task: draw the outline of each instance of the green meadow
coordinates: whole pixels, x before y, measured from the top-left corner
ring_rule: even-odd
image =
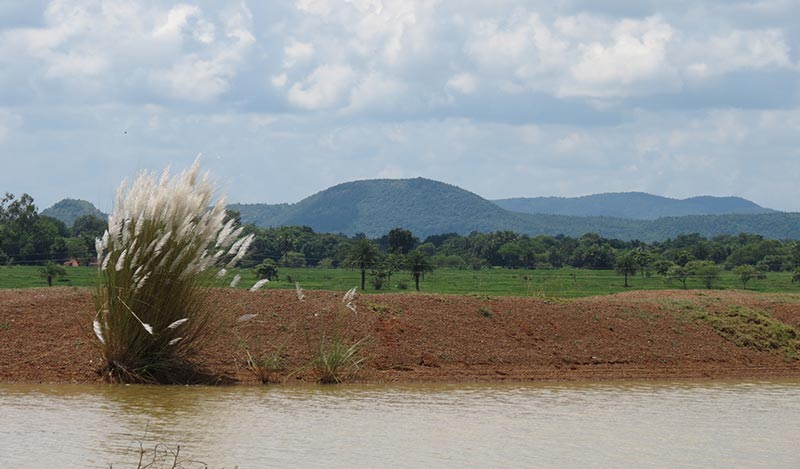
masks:
[[[493,268],[476,271],[468,270],[440,269],[426,275],[420,286],[423,292],[445,294],[472,294],[502,296],[576,297],[600,295],[633,290],[680,289],[683,285],[677,280],[668,280],[656,275],[643,278],[637,275],[629,278],[629,288],[623,288],[623,278],[613,271],[576,269],[533,270]],[[279,268],[279,279],[266,284],[264,289],[294,289],[297,281],[306,290],[333,290],[344,291],[360,284],[360,273],[357,269]],[[48,287],[46,281],[38,276],[38,267],[24,266],[0,267],[0,288],[19,288]],[[766,279],[752,279],[747,285],[747,291],[766,292],[800,292],[800,284],[792,282],[792,272],[774,272],[768,274]],[[91,287],[96,284],[98,277],[96,267],[66,267],[67,276],[54,281],[53,286]],[[392,276],[390,285],[386,282],[381,290],[374,290],[368,275],[366,294],[414,292],[413,278],[406,272],[399,272]],[[251,269],[234,269],[223,279],[214,279],[215,286],[227,286],[234,275],[239,274],[242,278],[237,287],[245,289],[253,285],[258,278]],[[741,289],[742,285],[736,275],[731,272],[724,271],[714,285],[715,289]],[[699,278],[689,278],[686,286],[691,289],[700,289],[704,288]]]

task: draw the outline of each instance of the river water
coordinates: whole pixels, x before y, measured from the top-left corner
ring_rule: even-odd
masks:
[[[150,450],[158,443],[181,446],[180,456],[205,462],[212,468],[309,467],[717,467],[800,468],[800,381],[775,382],[711,382],[570,384],[253,387],[182,387],[46,385],[0,385],[0,468],[137,467],[139,442]]]

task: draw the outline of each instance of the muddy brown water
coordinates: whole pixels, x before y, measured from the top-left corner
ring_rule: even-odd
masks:
[[[68,467],[136,467],[138,440],[151,450],[156,444],[181,445],[181,456],[205,462],[211,467],[543,467],[800,467],[800,380],[760,382],[688,382],[576,384],[348,386],[262,387],[163,387],[95,385],[0,385],[0,467],[19,468]]]

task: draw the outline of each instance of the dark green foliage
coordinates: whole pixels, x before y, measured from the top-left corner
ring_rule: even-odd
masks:
[[[264,259],[262,263],[258,265],[254,269],[258,278],[263,279],[267,279],[271,281],[278,279],[278,269],[277,265],[274,260],[270,259]]]
[[[73,226],[79,217],[86,216],[91,216],[101,220],[106,220],[107,216],[88,201],[75,199],[63,199],[52,206],[42,211],[40,215],[52,217],[59,220],[67,226]]]
[[[412,235],[411,231],[401,228],[394,228],[387,234],[388,253],[406,254],[414,248],[419,241],[419,240]]]

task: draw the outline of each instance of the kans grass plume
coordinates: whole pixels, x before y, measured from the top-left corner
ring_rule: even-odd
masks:
[[[199,174],[199,157],[188,170],[174,176],[166,169],[159,178],[152,172],[140,172],[129,189],[124,182],[119,187],[113,212],[109,217],[109,228],[102,238],[95,240],[101,281],[95,296],[97,314],[92,326],[103,348],[106,370],[110,377],[122,381],[182,381],[182,372],[190,368],[190,357],[196,352],[200,342],[208,333],[213,317],[201,307],[210,279],[216,276],[210,271],[225,272],[243,258],[253,240],[253,236],[242,237],[242,230],[232,219],[226,221],[225,197],[214,201],[215,189],[208,173]]]

